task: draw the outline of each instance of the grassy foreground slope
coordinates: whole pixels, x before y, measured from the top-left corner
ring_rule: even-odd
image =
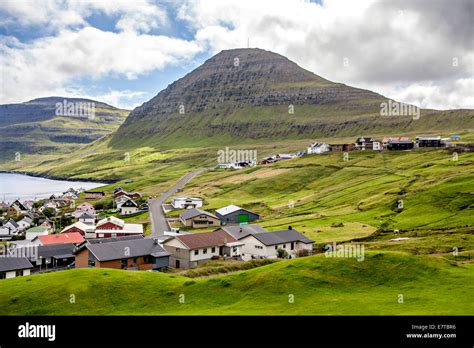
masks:
[[[412,256],[407,254],[388,252],[367,252],[364,261],[359,262],[354,259],[327,258],[323,255],[283,261],[230,275],[199,279],[190,279],[179,275],[144,272],[136,272],[105,269],[84,269],[64,271],[18,278],[2,281],[0,288],[0,315],[469,315],[474,313],[474,264],[457,265],[442,258],[430,256]],[[294,295],[294,303],[289,303],[289,295]],[[180,295],[184,295],[184,304],[179,302]],[[403,303],[399,303],[399,295],[403,295]],[[76,303],[70,301],[72,294]]]

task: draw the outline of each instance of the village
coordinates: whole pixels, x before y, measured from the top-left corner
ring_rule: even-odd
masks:
[[[370,136],[365,136],[357,137],[354,143],[334,143],[330,144],[322,142],[315,142],[310,144],[307,149],[298,151],[291,153],[279,153],[272,156],[268,156],[257,162],[256,158],[252,158],[245,160],[233,161],[226,163],[219,163],[215,169],[240,169],[257,165],[265,165],[306,155],[317,154],[321,154],[331,152],[347,152],[359,150],[384,151],[406,151],[421,148],[449,148],[455,151],[464,152],[472,151],[473,147],[471,144],[467,145],[455,143],[461,140],[460,135],[454,135],[446,137],[427,135],[422,136],[416,136],[414,140],[407,136],[385,136],[380,140]]]
[[[232,204],[210,211],[203,210],[205,203],[202,198],[175,195],[160,207],[165,215],[168,230],[158,234],[148,234],[142,223],[128,222],[129,219],[149,211],[149,202],[154,197],[144,197],[140,192],[128,192],[118,185],[110,197],[103,191],[90,191],[70,189],[59,195],[53,195],[47,199],[22,201],[16,200],[10,204],[0,202],[1,221],[0,232],[0,279],[10,278],[37,273],[76,268],[111,268],[129,270],[167,271],[193,268],[213,260],[237,260],[243,262],[258,259],[281,259],[308,256],[316,252],[315,242],[289,226],[284,230],[268,231],[257,223],[262,219],[257,213]],[[471,146],[451,143],[461,140],[459,136],[444,138],[437,136],[417,136],[414,141],[407,137],[384,137],[381,141],[371,137],[358,137],[354,143],[342,144],[311,143],[306,150],[288,154],[279,154],[256,161],[230,163],[225,165],[219,164],[216,169],[236,169],[257,165],[265,165],[306,155],[323,154],[328,152],[371,151],[409,151],[419,148],[451,148],[455,151],[472,151]]]

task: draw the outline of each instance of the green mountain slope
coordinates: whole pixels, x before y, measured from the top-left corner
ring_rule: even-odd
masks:
[[[104,103],[86,99],[54,97],[36,99],[25,103],[0,105],[0,145],[2,149],[0,156],[0,161],[14,160],[16,152],[21,155],[53,152],[58,153],[67,153],[116,130],[128,115],[128,111],[116,108]],[[95,114],[90,116],[84,115],[67,116],[57,115],[57,103],[63,105],[65,100],[70,103],[85,103],[82,105],[95,105]]]
[[[276,140],[318,137],[348,136],[399,131],[454,130],[474,128],[474,110],[437,111],[433,110],[422,110],[420,120],[414,120],[412,116],[398,116],[386,117],[380,116],[380,104],[388,101],[385,97],[370,91],[355,88],[326,80],[300,67],[283,56],[259,49],[235,49],[220,52],[193,71],[170,85],[156,96],[131,112],[130,116],[115,134],[111,142],[113,147],[126,148],[146,145],[164,148],[267,142]]]
[[[364,261],[359,262],[354,259],[330,258],[321,255],[292,260],[287,260],[230,275],[199,279],[190,279],[179,275],[106,269],[80,269],[2,280],[0,288],[0,315],[469,315],[473,313],[474,273],[472,264],[457,265],[440,258],[393,253],[367,252]],[[403,303],[398,302],[399,294],[403,294]],[[290,303],[289,295],[294,295],[294,303]],[[73,294],[75,303],[69,302]]]

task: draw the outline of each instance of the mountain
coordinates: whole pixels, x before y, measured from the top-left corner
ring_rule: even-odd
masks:
[[[12,159],[15,153],[25,153],[68,152],[80,145],[89,143],[116,130],[125,119],[129,111],[116,108],[105,103],[88,99],[60,97],[46,97],[32,100],[24,103],[0,105],[0,145],[2,149],[0,160]]]
[[[423,122],[409,117],[381,117],[381,103],[388,102],[387,98],[373,92],[329,81],[306,70],[279,54],[259,49],[234,49],[220,52],[193,71],[170,85],[149,101],[132,111],[127,119],[114,135],[111,144],[116,147],[149,145],[153,146],[174,147],[195,146],[249,142],[263,142],[271,140],[339,136],[354,136],[364,134],[411,130],[463,129],[465,125],[474,126],[473,110],[458,110],[445,112],[422,110]]]

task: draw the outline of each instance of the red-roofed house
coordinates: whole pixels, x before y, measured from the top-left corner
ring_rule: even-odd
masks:
[[[192,267],[216,257],[222,256],[229,257],[240,257],[240,249],[244,244],[238,241],[230,234],[222,230],[213,232],[201,233],[197,233],[178,236],[173,237],[163,242],[163,248],[170,253],[170,267],[179,268],[187,268]]]
[[[76,244],[80,244],[84,242],[85,240],[81,234],[77,232],[73,232],[69,233],[65,233],[45,235],[41,235],[35,238],[39,238],[38,239],[42,245],[63,244],[69,243]]]

